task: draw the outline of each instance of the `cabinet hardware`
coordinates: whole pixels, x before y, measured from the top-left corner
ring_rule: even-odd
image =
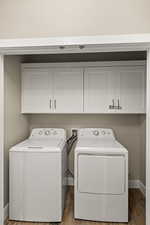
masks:
[[[54,101],[54,106],[56,110],[56,98]]]
[[[121,110],[122,108],[120,105],[120,100],[118,98],[118,110]]]
[[[119,98],[118,100],[118,110],[119,108]]]
[[[120,110],[123,108],[120,106],[120,100],[118,99],[117,101],[117,105],[115,105],[115,102],[113,98],[112,101],[112,105],[109,105],[109,109],[113,109]]]
[[[115,106],[114,99],[112,101],[113,105],[112,105],[114,109]]]
[[[52,102],[50,98],[50,106],[49,104],[50,108],[50,110],[52,106]]]
[[[113,98],[112,101],[112,105],[109,105],[109,109],[115,109],[115,103]]]

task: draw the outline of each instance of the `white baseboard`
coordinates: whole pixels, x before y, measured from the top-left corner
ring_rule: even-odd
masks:
[[[69,176],[68,179],[68,184],[69,186],[73,186],[74,184],[74,178]]]
[[[68,184],[69,186],[73,186],[74,184],[74,178],[70,176],[68,178]]]
[[[129,188],[136,188],[140,190],[145,197],[146,194],[146,188],[144,184],[139,180],[130,180],[129,183]]]
[[[143,195],[146,196],[146,188],[144,184],[139,180],[139,188]]]
[[[129,180],[129,188],[133,189],[132,188],[140,189],[140,190],[145,197],[146,190],[145,185],[139,180]],[[69,186],[73,186],[74,185],[74,181],[73,177],[68,177],[68,184]]]
[[[9,215],[9,203],[7,203],[7,204],[4,208],[4,223],[6,221]]]
[[[132,188],[130,189],[135,188],[139,189],[139,180],[129,180],[129,188]]]

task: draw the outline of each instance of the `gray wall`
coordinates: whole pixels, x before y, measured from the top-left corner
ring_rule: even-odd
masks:
[[[144,183],[142,184],[146,184],[146,116],[142,115],[140,118],[140,141],[141,139],[140,146],[140,180]]]
[[[6,0],[0,0],[0,38],[40,37],[63,36],[95,35],[108,34],[120,34],[143,33],[150,32],[150,15],[149,11],[150,7],[150,0],[78,0],[33,0],[12,0],[14,1]]]
[[[4,165],[4,200],[5,206],[8,202],[9,185],[8,182],[9,156],[9,149],[14,145],[27,137],[29,133],[29,129],[27,117],[23,115],[20,114],[21,100],[21,89],[20,68],[20,57],[14,56],[6,56],[4,59],[5,84],[5,141],[4,158],[5,156]]]
[[[111,115],[93,115],[95,114],[87,115],[79,115],[76,114],[72,115],[30,115],[29,117],[30,129],[37,127],[60,127],[64,128],[68,130],[68,134],[70,134],[70,128],[92,127],[96,127],[113,128],[113,129],[118,140],[128,149],[129,153],[129,179],[141,179],[145,184],[145,166],[144,162],[145,154],[145,147],[144,149],[145,142],[144,138],[145,130],[143,120],[144,121],[144,115],[142,120],[140,115],[115,115],[117,114]],[[71,163],[70,164],[71,168],[73,168],[73,153],[70,159]],[[142,131],[141,129],[142,126]]]

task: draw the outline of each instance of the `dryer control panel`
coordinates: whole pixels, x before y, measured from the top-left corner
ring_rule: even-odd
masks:
[[[30,137],[30,139],[35,138],[66,138],[66,131],[64,129],[54,128],[36,128],[32,130]]]
[[[114,133],[112,129],[104,128],[82,128],[78,130],[78,138],[106,138],[115,139],[115,137]]]

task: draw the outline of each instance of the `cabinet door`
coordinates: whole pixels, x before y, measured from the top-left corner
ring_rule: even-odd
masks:
[[[131,67],[127,67],[119,68],[120,80],[120,104],[122,108],[123,109],[119,111],[122,113],[145,113],[145,85],[146,81],[145,70],[143,66],[129,66]]]
[[[54,70],[54,112],[59,113],[79,113],[83,112],[83,70],[78,68],[60,68]]]
[[[108,97],[109,109],[109,113],[117,113],[119,112],[118,107],[119,107],[120,91],[120,75],[118,71],[117,67],[110,67],[111,71],[110,75],[109,73],[108,84]]]
[[[49,69],[42,69],[36,68],[38,69],[24,69],[22,73],[22,113],[48,113],[52,111],[52,95],[53,97],[52,88],[52,73],[47,70]]]
[[[112,83],[108,81],[111,77],[112,72],[110,71],[112,70],[107,67],[95,68],[91,68],[85,69],[84,76],[84,112],[89,113],[105,113],[109,112],[109,105],[112,104],[112,97],[111,95],[110,97],[111,90],[109,90],[110,87],[108,86]]]

